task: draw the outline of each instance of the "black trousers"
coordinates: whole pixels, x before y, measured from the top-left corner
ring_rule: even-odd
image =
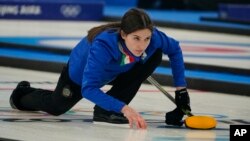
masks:
[[[25,95],[20,99],[20,103],[23,109],[31,111],[43,111],[53,115],[60,115],[66,112],[74,106],[78,101],[82,99],[81,90],[81,86],[77,85],[69,78],[68,71],[68,67],[64,67],[59,78],[57,85],[54,91],[40,89],[32,88],[29,91],[29,93]],[[107,94],[124,102],[128,105],[130,103],[138,91],[143,81],[147,79],[147,77],[151,75],[157,66],[161,63],[162,57],[162,52],[159,48],[145,63],[138,63],[130,70],[117,76],[117,78],[108,84],[112,85],[111,89],[107,93]]]

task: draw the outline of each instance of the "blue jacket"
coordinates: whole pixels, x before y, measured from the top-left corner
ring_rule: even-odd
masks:
[[[120,34],[114,31],[105,31],[96,36],[91,45],[88,41],[86,37],[81,40],[72,51],[69,60],[69,75],[72,81],[81,86],[82,94],[83,97],[91,101],[101,107],[109,111],[114,111],[120,113],[122,108],[126,104],[104,93],[100,88],[106,84],[113,80],[120,74],[127,71],[133,67],[136,62],[140,61],[144,62],[154,53],[156,49],[161,48],[164,54],[168,55],[169,59],[171,63],[172,72],[175,86],[186,86],[186,83],[184,73],[184,67],[182,53],[178,42],[175,40],[167,36],[162,32],[154,28],[149,46],[147,48],[143,57],[136,57],[131,54],[121,39]],[[119,46],[119,41],[123,45]]]

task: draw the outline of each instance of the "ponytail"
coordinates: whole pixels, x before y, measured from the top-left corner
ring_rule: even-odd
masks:
[[[113,22],[115,23],[110,23],[103,25],[102,25],[95,27],[92,28],[88,31],[87,40],[91,43],[97,35],[104,31],[108,29],[116,29],[118,32],[120,29],[121,23],[119,22]]]

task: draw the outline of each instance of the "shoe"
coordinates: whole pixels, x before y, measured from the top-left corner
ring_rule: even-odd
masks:
[[[103,125],[113,126],[118,127],[123,127],[127,128],[131,127],[129,126],[129,122],[126,117],[121,114],[113,112],[105,111],[107,110],[101,109],[104,111],[100,111],[100,109],[94,111],[93,122],[94,124]]]
[[[113,114],[109,115],[103,114],[97,114],[99,115],[94,115],[93,122],[95,124],[102,125],[106,125],[120,127],[124,127],[129,128],[129,123],[126,117],[125,117],[121,114]]]
[[[183,115],[184,117],[184,113],[179,109],[178,108],[174,109],[174,110],[167,113],[166,112],[165,119],[165,123],[168,125],[178,126],[182,126],[184,122],[182,121]]]
[[[31,88],[30,87],[30,83],[27,81],[22,81],[20,82],[19,82],[17,86],[13,91],[11,95],[9,100],[10,106],[14,109],[22,110],[24,109],[20,106],[19,102],[20,98],[26,94],[25,89]]]

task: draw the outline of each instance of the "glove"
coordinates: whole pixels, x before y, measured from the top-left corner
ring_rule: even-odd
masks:
[[[175,101],[178,109],[182,111],[183,110],[187,111],[185,110],[191,111],[190,102],[189,94],[188,93],[186,88],[183,89],[175,91]]]
[[[172,111],[167,113],[166,112],[165,119],[165,123],[169,125],[182,126],[184,122],[183,123],[182,119],[184,115],[184,113],[179,109],[177,108]]]

